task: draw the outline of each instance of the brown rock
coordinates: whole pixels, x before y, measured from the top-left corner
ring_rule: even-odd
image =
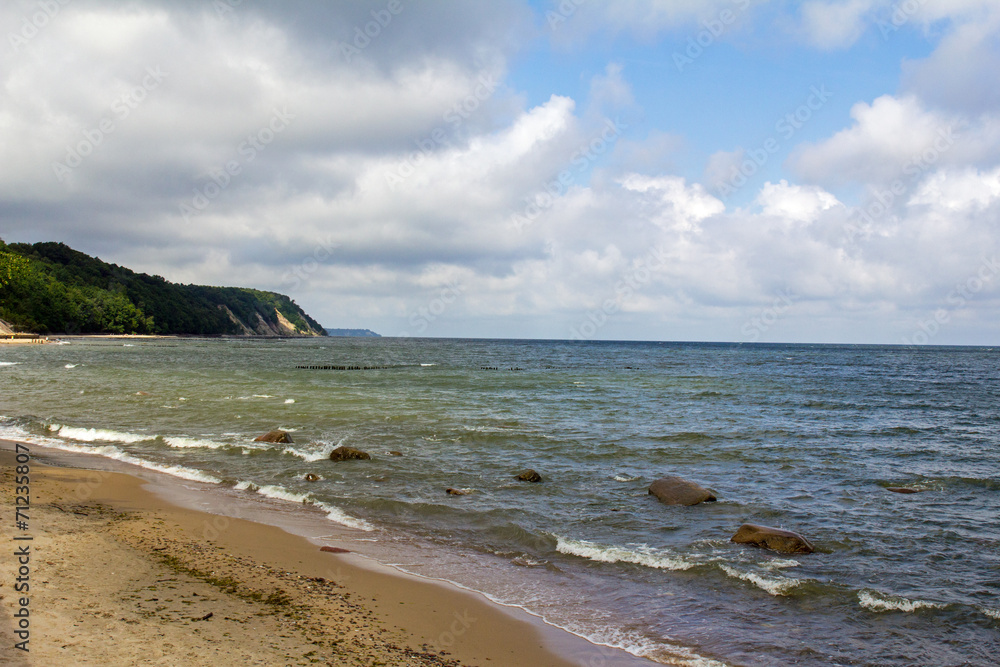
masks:
[[[254,439],[255,442],[263,442],[285,444],[290,444],[294,442],[288,432],[280,430],[273,430]]]
[[[304,476],[305,481],[314,482],[319,481],[320,477],[317,475],[313,473],[309,473]]]
[[[324,546],[320,548],[320,552],[339,553],[350,553],[349,550],[338,547]]]
[[[399,457],[403,456],[402,452],[396,451],[389,451],[388,454],[392,456],[396,456]]]
[[[469,495],[470,491],[452,488],[447,488],[446,493],[450,495]]]
[[[922,489],[916,489],[905,487],[885,487],[888,491],[901,494],[912,494],[919,493],[923,491]]]
[[[532,469],[528,469],[517,475],[516,479],[520,481],[532,482],[535,483],[544,481],[541,475]]]
[[[351,447],[340,446],[333,450],[330,455],[330,460],[334,461],[355,460],[368,460],[372,458],[368,453]]]
[[[812,544],[804,537],[794,532],[776,528],[751,524],[743,524],[731,539],[733,543],[749,544],[755,546],[766,548],[785,553],[793,553],[806,554],[811,553],[815,550]]]
[[[704,502],[712,502],[717,500],[713,494],[703,487],[695,483],[676,476],[667,476],[653,482],[649,488],[649,493],[655,496],[662,502],[669,505],[691,506]]]

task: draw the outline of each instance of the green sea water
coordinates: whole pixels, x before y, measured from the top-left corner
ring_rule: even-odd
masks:
[[[334,338],[305,340],[191,339],[73,339],[70,344],[0,348],[0,436],[104,456],[190,481],[192,487],[319,516],[353,540],[352,548],[413,572],[449,579],[599,642],[668,664],[992,665],[1000,651],[1000,351],[986,348],[760,345]],[[807,535],[818,552],[794,557],[731,543],[728,539],[744,521],[782,527]],[[684,476],[714,490],[719,502],[684,508],[663,506],[646,492],[651,481],[668,474]],[[342,444],[368,451],[373,460],[332,463],[328,452]],[[291,445],[256,443],[252,438],[275,427],[291,431]],[[545,477],[541,484],[518,482],[514,475],[530,466]],[[903,496],[885,490],[896,485],[921,491]],[[461,497],[444,493],[448,487],[470,491]]]

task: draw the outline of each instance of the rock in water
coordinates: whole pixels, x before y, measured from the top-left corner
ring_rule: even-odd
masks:
[[[912,494],[919,493],[923,490],[904,487],[885,487],[888,491],[901,494]]]
[[[459,489],[451,488],[447,488],[446,493],[450,495],[469,495],[470,491]]]
[[[349,550],[343,548],[337,547],[328,546],[324,546],[320,548],[320,552],[339,553],[350,553]]]
[[[333,450],[330,455],[330,460],[334,461],[355,460],[368,460],[372,458],[368,453],[351,447],[340,446]]]
[[[812,544],[804,537],[794,532],[771,527],[749,524],[743,524],[730,540],[735,543],[747,544],[770,549],[784,553],[791,553],[806,554],[811,553],[815,550]]]
[[[517,475],[516,479],[520,481],[532,482],[535,483],[543,481],[541,475],[532,469],[528,469]]]
[[[254,439],[255,442],[262,442],[286,444],[291,444],[293,441],[289,433],[281,430],[273,430]]]
[[[309,473],[304,476],[305,481],[312,482],[319,481],[320,477],[317,475],[313,473]]]
[[[705,502],[712,502],[717,500],[713,494],[703,487],[695,483],[676,476],[668,476],[657,480],[650,485],[648,493],[655,496],[662,502],[669,505],[677,505],[690,506]]]
[[[399,457],[403,456],[402,452],[393,450],[392,451],[388,451],[389,456],[394,456]]]

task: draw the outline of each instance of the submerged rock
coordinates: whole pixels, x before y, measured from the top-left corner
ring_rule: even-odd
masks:
[[[286,444],[291,444],[293,441],[289,433],[282,430],[273,430],[254,439],[255,442],[262,442]]]
[[[388,451],[389,456],[394,456],[399,457],[403,456],[402,452],[393,450],[392,451]]]
[[[676,476],[667,476],[653,482],[649,488],[649,494],[656,496],[662,502],[669,505],[691,506],[704,502],[713,502],[717,500],[716,496],[706,489],[698,484]]]
[[[319,481],[320,477],[317,475],[313,473],[309,473],[304,476],[305,481],[312,482]]]
[[[354,448],[343,446],[339,446],[330,453],[330,460],[334,461],[355,460],[368,460],[372,458],[368,453]]]
[[[917,489],[906,487],[885,487],[888,491],[901,494],[912,494],[919,493],[923,491],[922,489]]]
[[[517,475],[516,480],[536,483],[544,481],[539,473],[532,469],[527,469]]]
[[[350,553],[350,551],[346,549],[338,547],[324,546],[320,548],[320,552],[339,553]]]
[[[746,544],[770,549],[784,553],[808,554],[815,550],[812,544],[804,537],[794,532],[776,528],[752,524],[743,524],[730,540],[735,543]]]
[[[471,492],[467,490],[451,488],[447,488],[446,493],[450,495],[469,495]]]

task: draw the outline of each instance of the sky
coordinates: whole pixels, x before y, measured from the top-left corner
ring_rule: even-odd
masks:
[[[372,329],[385,336],[907,344],[1000,344],[1000,3],[996,0],[535,0],[326,2],[299,0],[11,0],[0,4],[0,238],[8,242],[60,241],[99,258],[176,282],[253,287],[285,293],[327,327]]]

